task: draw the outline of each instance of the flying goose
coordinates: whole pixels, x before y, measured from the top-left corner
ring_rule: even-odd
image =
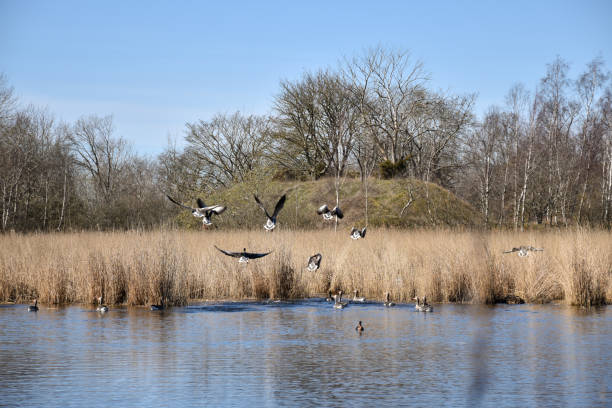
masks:
[[[389,292],[386,292],[386,299],[384,303],[384,306],[387,307],[392,307],[396,304],[390,301],[390,296]]]
[[[99,303],[98,308],[97,306],[96,311],[103,313],[108,312],[109,308],[105,305],[102,304],[102,302],[103,298],[101,297],[98,298]]]
[[[541,248],[535,248],[532,246],[520,246],[519,248],[515,247],[510,250],[508,250],[503,252],[504,254],[509,253],[518,252],[518,256],[520,257],[524,257],[528,256],[530,251],[542,251],[545,249]]]
[[[432,312],[434,307],[426,303],[426,297],[424,297],[422,303],[420,301],[420,297],[416,297],[412,300],[416,300],[415,307],[415,311],[424,312]]]
[[[324,205],[320,207],[317,211],[318,214],[323,216],[324,220],[332,220],[334,216],[336,216],[340,219],[342,219],[344,215],[340,208],[336,205],[331,211],[329,208],[326,203]]]
[[[28,307],[28,311],[31,312],[37,312],[39,309],[37,305],[37,299],[35,299],[34,305],[29,305]]]
[[[317,270],[318,269],[319,269],[322,258],[322,254],[318,253],[309,258],[308,263],[307,269],[312,272]]]
[[[195,208],[181,204],[168,195],[166,195],[169,200],[177,205],[186,209],[190,210],[194,217],[202,218],[203,226],[208,226],[212,225],[211,218],[213,214],[220,214],[225,211],[226,207],[218,205],[206,206],[204,202],[198,197],[197,200],[198,208]]]
[[[361,230],[359,230],[354,227],[353,227],[351,231],[351,233],[350,237],[354,240],[361,239],[359,238],[364,238],[366,234],[366,227],[365,227]]]
[[[283,207],[286,199],[286,194],[280,198],[275,207],[273,214],[271,215],[268,213],[263,204],[255,194],[254,197],[257,203],[264,212],[265,212],[267,219],[266,223],[264,227],[267,231],[271,231],[275,229],[276,225],[276,217]]]
[[[250,253],[246,252],[246,248],[244,248],[242,252],[236,252],[226,251],[219,248],[215,244],[215,248],[224,254],[228,256],[239,258],[239,263],[248,263],[250,259],[254,259],[263,257],[271,253],[272,251],[265,253]]]
[[[361,334],[365,329],[363,326],[361,321],[360,320],[358,324],[355,328],[356,331]]]
[[[346,302],[342,302],[342,293],[344,293],[340,290],[335,298],[334,308],[338,309],[342,309],[348,305],[348,303]]]
[[[355,289],[353,292],[354,294],[354,298],[353,296],[352,302],[365,302],[366,298],[364,297],[358,297],[359,291]]]

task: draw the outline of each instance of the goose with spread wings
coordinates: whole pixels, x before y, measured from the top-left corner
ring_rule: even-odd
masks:
[[[361,239],[359,238],[364,238],[366,234],[366,228],[365,226],[362,230],[356,229],[354,226],[351,231],[351,233],[350,237],[354,240]]]
[[[282,209],[284,205],[286,198],[286,194],[280,198],[275,207],[274,211],[272,215],[269,214],[263,204],[258,197],[254,195],[255,200],[259,206],[264,212],[267,218],[266,224],[264,224],[264,229],[267,231],[271,231],[275,229],[277,224],[277,220],[276,219],[278,214]]]
[[[324,220],[332,220],[335,215],[339,218],[337,219],[342,219],[344,215],[340,208],[337,206],[330,210],[326,203],[324,205],[320,207],[317,211],[318,214],[323,216]]]
[[[317,270],[320,266],[322,258],[322,254],[318,253],[309,258],[308,263],[307,269],[312,272]]]
[[[199,197],[197,200],[198,208],[194,208],[180,203],[168,195],[166,195],[169,200],[175,204],[186,209],[190,210],[194,217],[202,218],[203,226],[208,226],[212,225],[211,218],[214,213],[218,215],[222,213],[226,210],[226,207],[218,205],[206,206],[204,202]]]
[[[519,248],[515,247],[510,250],[504,251],[503,254],[517,252],[519,257],[524,257],[528,256],[530,251],[542,251],[545,249],[541,248],[536,248],[532,246],[520,246]]]
[[[242,252],[233,252],[224,250],[219,248],[215,245],[215,248],[224,254],[231,257],[239,258],[239,263],[248,263],[250,259],[255,259],[263,257],[271,253],[272,251],[265,253],[250,253],[246,251],[245,247]]]

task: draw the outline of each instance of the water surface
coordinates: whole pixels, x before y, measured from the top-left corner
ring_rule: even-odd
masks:
[[[434,314],[416,313],[410,304],[388,309],[379,304],[353,304],[343,310],[334,310],[328,303],[316,299],[294,303],[213,303],[153,312],[143,308],[113,308],[104,315],[82,306],[51,308],[42,304],[38,313],[28,313],[25,305],[0,305],[0,406],[50,407],[167,406],[442,406],[612,406],[612,308],[606,307],[591,311],[556,305],[481,306],[477,305],[436,305]],[[367,330],[360,336],[353,330],[360,319]]]

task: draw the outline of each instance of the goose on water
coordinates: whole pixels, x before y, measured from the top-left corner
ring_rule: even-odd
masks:
[[[359,292],[356,288],[353,292],[354,294],[352,301],[353,302],[362,302],[362,303],[366,301],[366,298],[364,297],[358,297]]]
[[[342,219],[344,215],[340,208],[336,205],[331,211],[329,208],[326,203],[324,205],[320,207],[317,211],[318,214],[323,216],[324,220],[332,220],[335,215],[338,219]]]
[[[542,251],[545,249],[541,248],[536,248],[532,246],[522,246],[518,247],[514,247],[510,250],[505,251],[503,252],[504,254],[509,253],[518,252],[518,256],[521,257],[525,257],[529,255],[529,252]]]
[[[239,258],[239,263],[248,263],[250,259],[255,259],[263,257],[271,253],[272,251],[265,253],[251,253],[247,252],[245,247],[242,252],[236,252],[226,251],[219,248],[215,246],[215,248],[224,254],[231,257]]]
[[[342,293],[344,293],[340,290],[335,298],[334,308],[338,309],[342,309],[348,305],[348,302],[342,302]]]
[[[416,300],[415,307],[415,311],[424,312],[432,312],[433,310],[433,306],[429,305],[426,300],[426,297],[424,297],[422,302],[421,302],[419,297],[416,297],[412,300]]]
[[[203,226],[208,226],[212,225],[211,218],[213,214],[220,214],[225,211],[226,207],[218,205],[206,206],[204,202],[198,197],[197,200],[198,208],[194,208],[180,203],[168,195],[166,195],[169,200],[175,204],[186,209],[190,210],[194,217],[202,218]]]
[[[330,289],[328,292],[328,297],[326,298],[326,302],[330,302],[335,300],[335,295],[332,295],[332,291]]]
[[[257,203],[266,215],[267,219],[266,224],[264,224],[264,229],[267,231],[271,231],[275,229],[277,221],[276,219],[278,214],[282,209],[284,205],[286,198],[286,194],[280,198],[275,207],[274,211],[272,215],[269,214],[263,204],[255,194],[254,197]]]
[[[392,307],[396,304],[390,301],[390,296],[389,292],[386,292],[386,299],[384,303],[384,306],[387,307]]]
[[[356,229],[354,226],[351,231],[351,233],[350,237],[354,240],[361,239],[359,238],[364,238],[366,234],[366,228],[365,226],[362,230]]]
[[[153,304],[150,306],[150,310],[153,311],[159,311],[164,309],[165,308],[163,299],[162,297],[159,304]]]
[[[307,269],[312,272],[317,270],[318,269],[319,269],[322,258],[322,254],[318,253],[309,258],[308,263]]]
[[[37,299],[35,299],[34,305],[29,305],[28,307],[28,311],[31,312],[37,312],[39,309],[37,305]]]
[[[359,321],[357,326],[355,328],[356,331],[361,334],[365,329],[363,326],[361,321]]]
[[[102,297],[98,297],[99,304],[97,308],[96,307],[96,311],[103,313],[108,312],[109,308],[105,304],[104,306],[102,301],[103,299]]]

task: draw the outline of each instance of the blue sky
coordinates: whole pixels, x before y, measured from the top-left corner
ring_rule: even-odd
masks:
[[[573,77],[582,70],[587,62],[600,55],[612,70],[612,1],[472,1],[463,3],[452,1],[336,1],[291,3],[286,1],[254,2],[220,2],[34,1],[0,0],[0,71],[6,75],[22,104],[45,106],[60,120],[73,121],[83,114],[113,115],[117,134],[131,141],[138,152],[155,155],[166,146],[168,137],[182,139],[186,122],[210,118],[217,112],[269,113],[281,79],[298,79],[304,71],[336,66],[343,57],[351,57],[377,45],[411,52],[414,58],[422,61],[431,77],[430,87],[457,93],[478,93],[476,112],[481,113],[491,104],[503,104],[505,94],[512,84],[521,81],[532,91],[545,72],[547,65],[558,55],[570,62]]]

